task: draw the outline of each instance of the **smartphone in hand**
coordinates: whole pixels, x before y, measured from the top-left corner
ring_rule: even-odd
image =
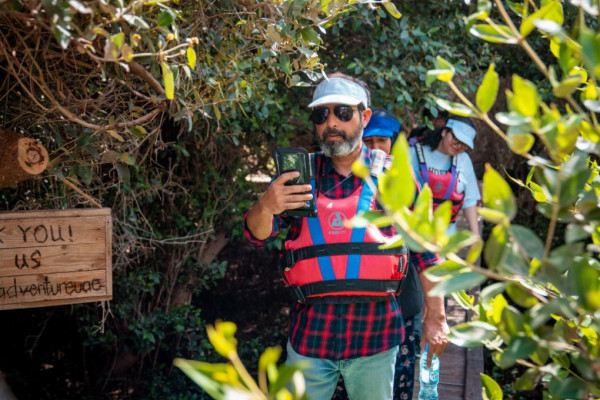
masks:
[[[284,173],[294,171],[299,171],[301,175],[296,178],[289,180],[285,185],[291,185],[310,184],[314,174],[311,169],[309,153],[305,149],[297,148],[277,148],[273,153],[278,176]],[[317,217],[317,212],[315,200],[314,198],[305,202],[305,206],[297,209],[284,211],[287,215],[305,217]]]

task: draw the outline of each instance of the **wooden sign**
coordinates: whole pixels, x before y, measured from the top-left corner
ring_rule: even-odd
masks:
[[[0,213],[0,310],[7,309],[39,307],[107,300],[112,299],[112,284],[111,243],[112,223],[110,209],[77,209],[15,212]]]

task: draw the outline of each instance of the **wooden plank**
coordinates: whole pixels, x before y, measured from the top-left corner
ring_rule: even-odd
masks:
[[[12,218],[7,218],[0,213],[0,248],[35,248],[55,245],[92,243],[97,244],[104,244],[105,240],[106,222],[105,216],[54,217],[48,216],[44,217]]]
[[[104,269],[106,265],[106,254],[104,246],[99,246],[95,244],[88,244],[74,245],[68,245],[52,246],[41,248],[37,248],[33,251],[19,248],[17,249],[6,249],[0,250],[0,276],[15,276],[28,275],[35,272],[41,268],[47,274],[68,270],[71,271],[82,271],[89,270]]]
[[[0,309],[37,307],[106,300],[112,299],[112,223],[110,209],[73,209],[71,210],[53,210],[0,213]]]
[[[484,357],[483,346],[479,346],[466,349],[465,381],[465,398],[475,400],[482,400],[482,391],[481,378],[480,374],[484,372]],[[479,287],[468,294],[473,295],[478,299],[479,295]],[[470,309],[467,313],[467,322],[473,319],[473,313]]]
[[[16,304],[25,304],[29,307],[39,307],[42,302],[44,306],[58,304],[65,304],[64,300],[77,300],[83,298],[92,297],[96,298],[106,296],[108,291],[105,272],[104,270],[95,271],[58,273],[48,275],[44,274],[0,278],[0,309],[7,309]]]

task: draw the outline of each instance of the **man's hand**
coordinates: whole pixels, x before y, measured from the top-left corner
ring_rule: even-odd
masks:
[[[450,331],[446,321],[446,318],[444,314],[440,315],[439,313],[433,314],[425,312],[424,316],[422,332],[422,337],[420,345],[423,350],[426,344],[428,345],[427,360],[427,366],[430,367],[431,365],[433,354],[435,354],[439,359],[450,342],[447,335]]]
[[[295,209],[303,207],[306,201],[312,199],[311,188],[311,184],[291,185],[287,186],[286,183],[300,176],[300,172],[296,171],[290,171],[282,174],[270,184],[259,200],[257,206],[261,207],[271,215],[277,215],[287,210]]]
[[[259,240],[267,239],[271,234],[273,229],[272,225],[273,215],[277,215],[287,210],[295,209],[304,206],[306,201],[312,199],[311,185],[307,184],[286,186],[287,182],[300,176],[300,171],[290,171],[282,174],[270,184],[266,191],[261,196],[255,205],[249,212],[247,216],[246,223],[248,228],[254,237]]]
[[[433,355],[434,353],[439,359],[450,342],[447,335],[450,331],[446,321],[446,317],[443,297],[439,296],[430,296],[429,292],[436,284],[429,280],[424,273],[420,273],[420,278],[425,296],[425,304],[423,316],[423,326],[421,342],[421,350],[428,344],[427,365],[430,368]]]

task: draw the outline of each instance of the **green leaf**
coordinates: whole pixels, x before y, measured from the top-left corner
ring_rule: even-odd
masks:
[[[275,365],[279,359],[281,355],[282,351],[281,347],[277,346],[278,347],[269,347],[265,349],[265,350],[261,355],[259,359],[259,371],[266,371],[270,365]]]
[[[534,368],[529,368],[519,377],[514,384],[514,389],[521,391],[526,391],[534,389],[538,381],[541,374]]]
[[[362,212],[357,215],[351,219],[351,223],[353,227],[364,228],[368,226],[369,224],[373,224],[378,227],[387,227],[393,224],[395,220],[392,216],[387,216],[378,211],[369,211],[367,212]]]
[[[303,39],[308,42],[311,43],[318,44],[322,42],[322,41],[317,31],[312,28],[308,27],[303,29],[302,29],[300,33]]]
[[[480,295],[480,302],[484,303],[488,303],[499,294],[503,293],[508,283],[502,282],[497,282],[482,288]]]
[[[433,196],[430,188],[428,184],[425,184],[421,190],[418,196],[414,205],[413,212],[414,216],[421,222],[430,222],[432,215]]]
[[[140,17],[136,15],[130,14],[124,14],[122,17],[126,22],[135,27],[139,29],[149,29],[150,27],[146,21]]]
[[[161,62],[161,66],[166,98],[170,100],[174,99],[174,80],[173,73],[169,66],[166,62]]]
[[[570,244],[588,238],[590,234],[589,230],[575,223],[572,223],[567,226],[565,234],[565,243]]]
[[[444,82],[449,82],[452,80],[455,73],[455,69],[453,65],[448,61],[439,56],[436,57],[435,64],[436,68],[431,70],[427,71],[426,80],[426,85],[429,87],[431,83],[437,79]]]
[[[550,1],[538,10],[523,20],[520,27],[520,32],[523,37],[527,37],[535,28],[534,23],[537,20],[549,20],[561,25],[563,24],[563,12],[561,3],[557,0]]]
[[[506,288],[506,292],[513,302],[522,307],[526,308],[530,308],[534,306],[539,303],[538,299],[533,296],[528,292],[520,286],[516,284],[509,284]]]
[[[482,82],[480,86],[477,91],[476,98],[476,102],[477,106],[481,112],[486,113],[491,109],[496,100],[497,95],[499,86],[499,80],[498,75],[494,68],[494,64],[490,64]]]
[[[290,61],[290,58],[288,54],[284,52],[280,54],[279,59],[279,65],[282,71],[287,74],[290,75],[292,74],[292,69]]]
[[[513,366],[519,359],[525,360],[536,350],[537,344],[535,340],[528,337],[518,336],[517,337],[513,337],[505,350],[497,361],[498,366],[502,368],[507,368]]]
[[[398,19],[402,17],[402,15],[397,9],[395,5],[392,1],[388,0],[384,0],[383,4],[385,8],[391,16],[392,15],[394,18]]]
[[[600,74],[600,34],[596,34],[595,32],[584,26],[580,31],[579,44],[580,42],[582,48],[581,53],[583,60],[584,61],[588,71],[598,77]]]
[[[491,340],[495,337],[497,330],[496,326],[480,321],[471,321],[473,322],[461,323],[451,327],[451,331],[448,336],[452,343],[462,347],[473,347],[481,345],[484,341]]]
[[[559,179],[561,182],[559,198],[559,203],[561,207],[572,205],[576,200],[583,190],[587,182],[590,175],[590,171],[588,168],[587,154],[583,152],[577,151],[563,164],[559,173]]]
[[[571,376],[564,378],[552,377],[548,385],[549,393],[557,398],[566,399],[586,399],[588,392],[586,382]]]
[[[236,341],[228,333],[227,335],[227,330],[220,329],[220,323],[216,328],[210,325],[205,329],[207,329],[208,337],[211,343],[217,352],[222,356],[226,358],[231,358],[232,354],[236,352]]]
[[[106,132],[110,134],[109,135],[121,142],[123,142],[125,141],[123,137],[117,132],[114,130],[109,130]]]
[[[197,60],[197,56],[195,51],[192,47],[188,47],[186,52],[188,64],[191,69],[194,70],[196,65]]]
[[[495,324],[500,325],[502,321],[502,316],[505,310],[508,305],[506,298],[501,294],[499,294],[493,298],[490,303],[491,307],[491,319]]]
[[[492,43],[507,44],[517,44],[517,39],[511,32],[509,27],[502,25],[496,24],[498,25],[493,26],[485,24],[478,24],[470,28],[470,33],[476,37],[481,39]]]
[[[500,387],[492,378],[485,374],[481,373],[482,395],[483,400],[502,400],[503,396],[502,391]]]
[[[574,280],[576,294],[579,299],[579,304],[592,312],[600,308],[600,272],[589,265],[584,261],[575,263],[571,268],[569,278]]]
[[[507,240],[507,235],[506,228],[501,224],[495,226],[492,230],[490,236],[486,242],[484,250],[484,258],[487,264],[490,268],[494,268],[498,266],[502,261],[505,255],[506,246]]]
[[[501,327],[502,325],[501,333],[505,333],[508,337],[512,337],[516,336],[521,333],[524,329],[524,316],[514,307],[509,305],[502,310],[501,320],[502,322]]]
[[[125,36],[126,35],[122,32],[121,32],[111,36],[111,41],[115,46],[117,50],[120,50],[123,45]]]
[[[515,153],[520,155],[528,153],[531,148],[535,142],[535,139],[533,135],[529,133],[523,133],[519,134],[512,134],[508,135],[510,149]]]
[[[478,116],[475,110],[473,110],[467,106],[460,103],[448,101],[440,98],[435,98],[437,105],[445,110],[449,111],[450,113],[462,116],[469,117],[476,117]]]
[[[436,235],[436,238],[440,236],[445,234],[450,223],[452,210],[452,205],[450,201],[445,201],[436,208],[433,213],[433,217],[434,231]]]
[[[555,86],[553,86],[553,91],[554,95],[560,98],[565,98],[571,94],[572,92],[576,90],[581,83],[581,78],[578,76],[569,76]]]
[[[516,111],[521,114],[528,117],[535,117],[538,113],[539,95],[535,84],[514,74],[512,84],[512,88],[514,92],[514,96],[511,103],[513,108],[511,111]]]
[[[463,265],[457,263],[451,260],[446,260],[439,264],[426,269],[424,272],[429,279],[436,281],[450,277],[463,271],[468,271],[469,269]]]
[[[462,308],[466,310],[470,310],[473,306],[475,301],[475,296],[469,295],[465,292],[467,291],[461,290],[463,291],[454,292],[453,291],[452,296],[455,300]]]
[[[434,288],[430,290],[429,295],[432,296],[444,296],[456,291],[467,290],[477,286],[484,282],[487,278],[479,272],[470,271],[457,274],[448,279],[436,284]]]
[[[165,10],[160,13],[158,19],[157,24],[162,27],[169,26],[173,23],[175,19],[175,15],[173,11],[171,10]]]
[[[212,397],[217,400],[220,400],[224,399],[224,388],[222,384],[210,378],[205,374],[198,370],[198,364],[201,362],[188,360],[180,358],[176,358],[173,363],[177,367],[183,371],[188,377],[204,390]],[[206,363],[206,367],[210,367],[213,365]]]
[[[285,363],[280,367],[278,376],[276,381],[271,383],[269,389],[269,393],[274,394],[279,392],[283,388],[290,384],[290,381],[293,381],[293,378],[296,372],[309,367],[309,363],[303,363],[287,364]],[[275,396],[271,398],[276,398]]]
[[[468,252],[465,261],[468,263],[475,263],[479,258],[483,249],[484,242],[481,240],[477,240],[471,247]]]
[[[124,61],[126,62],[130,62],[133,58],[134,54],[133,51],[130,46],[126,43],[124,43],[121,49],[121,53]]]
[[[390,168],[378,182],[379,190],[383,204],[395,212],[412,204],[415,197],[416,187],[412,175],[412,168],[410,162],[409,147],[405,136],[401,134],[392,148],[393,161]]]
[[[488,164],[486,164],[486,170],[484,174],[483,181],[484,188],[483,195],[483,199],[486,207],[504,213],[511,220],[516,214],[516,201],[511,189],[507,182]]]
[[[457,253],[461,249],[468,246],[474,242],[475,236],[469,231],[461,230],[455,232],[450,236],[449,240],[445,245],[441,247],[439,251],[440,255],[444,256],[449,253]]]
[[[515,236],[516,242],[521,248],[525,250],[529,258],[536,258],[541,260],[543,258],[544,250],[544,244],[534,231],[526,227],[519,225],[511,225],[510,230],[511,234]]]
[[[518,126],[522,125],[527,124],[533,119],[513,111],[510,112],[500,112],[495,115],[497,120],[501,123],[505,125],[512,126]]]
[[[482,216],[486,221],[494,223],[500,223],[507,220],[507,217],[503,212],[483,207],[478,207],[477,210],[478,214]]]

